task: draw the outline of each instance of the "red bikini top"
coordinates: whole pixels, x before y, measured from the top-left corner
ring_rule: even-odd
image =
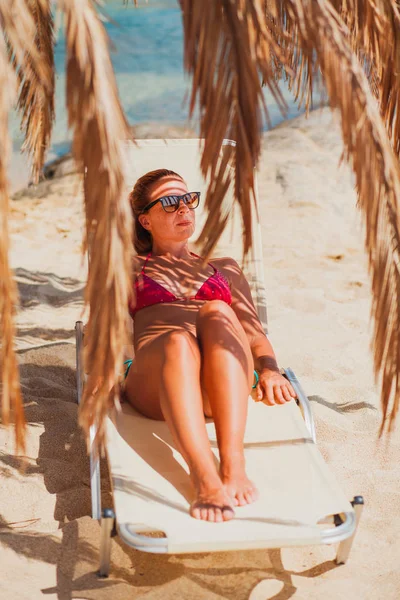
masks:
[[[136,302],[132,301],[129,306],[129,311],[132,318],[143,308],[159,303],[169,303],[177,301],[198,300],[221,300],[230,305],[232,301],[231,291],[227,280],[221,272],[209,262],[210,266],[214,269],[214,273],[205,281],[197,292],[195,296],[185,297],[179,298],[165,288],[164,286],[145,274],[145,268],[149,258],[152,253],[150,252],[147,256],[143,264],[140,275],[134,281],[135,289]],[[192,253],[193,256],[198,256]]]

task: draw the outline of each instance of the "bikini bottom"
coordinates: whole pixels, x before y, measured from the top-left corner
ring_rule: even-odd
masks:
[[[125,380],[129,372],[129,370],[133,362],[133,360],[131,359],[129,359],[124,362],[124,365],[127,365],[125,371],[124,376],[124,378]],[[254,375],[255,381],[252,387],[252,389],[255,389],[258,383],[259,379],[259,378],[258,374],[256,370],[254,370]]]

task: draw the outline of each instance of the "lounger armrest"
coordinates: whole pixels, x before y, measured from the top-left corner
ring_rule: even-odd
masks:
[[[314,421],[313,417],[310,403],[307,396],[301,386],[296,376],[291,368],[284,368],[283,373],[291,384],[295,391],[297,396],[298,402],[302,411],[306,426],[314,443],[316,443],[316,435]]]

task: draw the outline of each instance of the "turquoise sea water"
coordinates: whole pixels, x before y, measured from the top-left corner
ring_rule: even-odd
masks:
[[[110,19],[105,25],[113,45],[112,58],[121,100],[129,122],[133,124],[147,122],[159,122],[191,125],[194,129],[198,128],[197,115],[188,123],[188,109],[185,97],[190,89],[190,78],[183,71],[183,36],[180,9],[176,0],[149,0],[148,5],[142,0],[138,9],[132,3],[125,7],[122,0],[109,0],[104,3],[103,11]],[[62,25],[58,30],[55,58],[57,76],[56,95],[56,118],[49,157],[63,154],[69,147],[71,136],[67,126],[67,114],[65,108],[65,43]],[[14,152],[18,152],[22,142],[22,136],[16,114],[11,117],[10,128]],[[273,127],[284,119],[269,92],[264,90]],[[300,113],[294,103],[288,89],[283,89],[288,105],[288,118],[292,118]]]

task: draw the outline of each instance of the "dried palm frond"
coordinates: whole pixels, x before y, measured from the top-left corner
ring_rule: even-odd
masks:
[[[341,13],[351,32],[353,44],[364,57],[367,65],[373,65],[375,78],[373,83],[379,102],[380,109],[396,153],[400,153],[400,81],[398,75],[400,71],[400,14],[398,2],[394,0],[366,0],[362,3],[358,0],[348,0],[340,2],[335,0],[334,4]]]
[[[296,23],[286,19],[285,4],[279,0],[265,0],[264,10],[268,22],[272,22],[277,30],[281,29],[280,33],[274,33],[280,46],[284,48],[290,58],[289,63],[295,71],[295,77],[292,78],[285,65],[275,61],[275,71],[277,79],[284,78],[288,83],[289,90],[293,92],[294,98],[300,108],[304,105],[307,114],[312,103],[313,94],[318,91],[321,97],[321,103],[325,103],[325,93],[320,76],[318,56],[314,55],[303,55],[297,44],[297,27]],[[379,97],[379,77],[380,67],[373,58],[379,55],[377,40],[382,39],[383,15],[377,10],[372,0],[363,1],[355,0],[330,0],[332,4],[348,26],[348,39],[353,52],[357,55],[369,81],[371,90],[375,96]],[[378,0],[385,3],[393,0]]]
[[[41,64],[34,41],[36,32],[35,25],[31,12],[27,6],[26,0],[2,0],[0,3],[0,25],[9,50],[19,65],[24,65],[28,54],[32,56],[31,69],[37,75],[45,78],[46,66]]]
[[[313,59],[318,62],[328,94],[331,108],[340,110],[344,146],[344,156],[351,165],[355,174],[359,205],[364,216],[366,228],[366,245],[372,277],[374,332],[374,366],[376,378],[382,372],[381,397],[383,415],[380,434],[383,430],[387,419],[389,431],[394,423],[400,401],[400,273],[399,224],[400,170],[397,158],[394,154],[376,101],[372,94],[362,67],[350,47],[348,30],[330,3],[325,0],[282,0],[282,23],[290,27],[298,47],[297,62],[300,71],[305,63],[308,68],[313,68]],[[295,56],[291,65],[296,71]],[[389,410],[393,390],[394,394],[392,406]]]
[[[185,69],[194,75],[189,110],[191,117],[198,99],[200,111],[200,134],[204,141],[201,168],[204,177],[210,180],[205,202],[209,214],[198,241],[206,256],[211,253],[224,227],[224,217],[221,208],[227,187],[224,172],[227,164],[218,160],[223,139],[227,137],[237,142],[235,157],[235,197],[240,206],[243,226],[243,250],[245,256],[250,248],[252,239],[251,214],[254,197],[254,170],[259,158],[263,113],[269,123],[269,117],[262,90],[262,79],[266,82],[281,111],[285,114],[287,107],[273,73],[273,60],[284,62],[284,57],[266,21],[262,0],[205,0],[193,3],[189,0],[180,0],[183,17]]]
[[[9,234],[8,225],[9,207],[7,169],[10,146],[8,131],[8,114],[14,100],[16,85],[15,76],[9,64],[3,36],[0,34],[0,377],[0,394],[3,424],[8,425],[11,414],[15,423],[15,430],[17,451],[25,448],[25,424],[17,362],[13,344],[15,330],[14,323],[14,316],[17,299],[17,291],[8,261],[9,243]]]
[[[53,20],[50,5],[50,0],[26,0],[27,6],[32,15],[35,27],[34,43],[37,49],[44,72],[39,79],[32,65],[32,59],[29,54],[22,65],[17,63],[20,86],[20,91],[18,101],[18,108],[22,114],[21,129],[25,129],[25,141],[22,147],[22,151],[27,151],[32,157],[32,182],[38,183],[40,173],[43,167],[47,150],[49,146],[54,118],[54,95],[55,89]]]
[[[43,58],[43,54],[36,42],[36,24],[32,12],[28,4],[35,0],[1,0],[0,5],[0,23],[8,49],[10,60],[17,73],[20,86],[26,84],[39,87],[49,93],[53,85],[53,72],[48,60]],[[48,0],[37,0],[43,12],[44,3]]]
[[[331,3],[346,25],[349,33],[349,41],[353,52],[357,55],[370,83],[370,87],[374,95],[378,98],[379,92],[379,83],[381,75],[382,60],[380,49],[382,40],[386,43],[384,36],[386,21],[384,14],[381,9],[383,4],[388,4],[392,0],[331,0]]]
[[[73,153],[81,172],[85,172],[84,185],[86,216],[86,235],[84,251],[90,245],[90,266],[85,298],[90,307],[87,342],[84,359],[85,367],[88,377],[80,409],[80,423],[87,434],[91,424],[96,423],[98,427],[98,443],[102,444],[104,437],[105,417],[108,411],[110,384],[115,381],[122,366],[122,349],[127,343],[127,309],[131,286],[130,271],[133,246],[133,220],[128,199],[123,194],[122,141],[128,137],[128,126],[118,97],[117,88],[108,49],[108,38],[95,9],[95,5],[89,0],[60,0],[60,5],[65,14],[67,57],[67,103],[69,124],[73,130]]]
[[[1,0],[0,5],[0,24],[2,31],[0,38],[0,87],[0,123],[0,193],[1,201],[0,276],[2,291],[0,295],[1,388],[2,419],[4,423],[9,423],[10,413],[14,413],[17,449],[23,449],[25,426],[17,363],[13,345],[14,326],[13,318],[17,297],[16,287],[11,275],[8,260],[9,237],[7,222],[8,209],[7,168],[9,154],[8,121],[8,112],[14,100],[16,91],[16,80],[8,62],[7,54],[14,65],[23,70],[25,79],[38,79],[43,82],[49,81],[47,66],[43,64],[34,42],[35,36],[35,24],[24,0]]]
[[[349,32],[352,50],[356,53],[363,51],[369,56],[374,58],[377,67],[380,69],[381,63],[380,49],[381,45],[380,39],[385,33],[385,29],[387,22],[385,15],[386,9],[392,2],[392,0],[331,0],[331,4],[342,19],[346,25]]]
[[[277,14],[275,14],[269,9],[274,7],[270,7],[268,0],[264,0],[264,12],[268,29],[270,30],[277,43],[280,48],[283,48],[291,42],[290,38],[286,31],[283,30]],[[288,65],[280,60],[275,52],[274,46],[270,48],[271,58],[271,67],[274,78],[278,83],[281,79],[288,80],[288,75],[286,69]],[[265,80],[261,84],[266,85]]]

